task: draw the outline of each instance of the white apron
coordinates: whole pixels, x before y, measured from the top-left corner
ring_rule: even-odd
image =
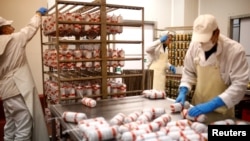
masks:
[[[165,90],[166,72],[166,64],[168,61],[168,52],[166,51],[165,53],[161,52],[159,58],[153,62],[152,63],[150,66],[150,69],[154,70],[153,83],[153,89],[157,90],[161,90],[163,91]]]
[[[197,75],[197,82],[196,87],[193,98],[192,99],[192,104],[195,105],[202,103],[207,102],[220,94],[226,90],[228,86],[224,83],[220,75],[220,71],[218,59],[217,60],[216,65],[212,66],[200,66],[198,62],[199,62],[199,58],[196,63]],[[225,106],[222,107],[218,108],[214,111],[229,117],[234,117],[234,108],[229,109]]]
[[[14,74],[13,78],[20,92],[24,98],[24,99],[29,110],[33,118],[33,126],[32,141],[49,141],[49,137],[46,124],[45,123],[45,119],[43,114],[42,109],[39,98],[38,93],[36,89],[35,84],[32,77],[31,72],[29,68],[28,63],[21,68],[18,69]]]

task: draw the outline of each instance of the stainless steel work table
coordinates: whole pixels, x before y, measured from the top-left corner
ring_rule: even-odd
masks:
[[[178,120],[182,119],[180,113],[172,114],[170,110],[170,104],[174,103],[174,100],[166,98],[167,99],[156,99],[152,100],[141,96],[130,96],[132,97],[127,97],[119,99],[108,99],[97,101],[97,105],[93,108],[84,106],[82,103],[67,104],[61,105],[59,104],[50,106],[50,110],[52,115],[52,117],[61,117],[64,111],[79,112],[87,114],[87,118],[103,117],[108,121],[117,114],[119,113],[123,113],[127,115],[135,111],[141,111],[145,108],[156,108],[158,107],[165,108],[167,113],[171,114],[172,121]],[[214,121],[226,119],[228,117],[224,117],[221,115],[211,117],[211,115],[218,114],[216,113],[210,113],[212,114],[207,114],[208,119],[207,117],[206,123],[210,123]],[[60,120],[61,126],[66,130],[76,129],[78,125],[71,123],[66,123],[62,120]],[[67,132],[72,140],[77,141],[81,141],[82,139],[81,135],[76,131]],[[55,141],[56,139],[55,134],[55,123],[53,119],[52,124],[52,140]]]

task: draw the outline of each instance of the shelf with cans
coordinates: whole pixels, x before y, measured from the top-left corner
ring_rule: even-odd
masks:
[[[166,76],[166,91],[167,97],[174,99],[176,99],[178,95],[178,91],[180,83],[181,78],[181,74],[177,74],[167,73]],[[187,101],[191,102],[192,97],[194,93],[195,87],[194,85],[191,90],[188,94],[187,97]]]
[[[184,58],[190,43],[191,39],[191,33],[187,33],[183,34],[174,34],[172,40],[172,41],[168,49],[169,62],[173,65],[176,66],[183,66],[183,64]]]
[[[192,38],[192,27],[190,26],[186,26],[188,27],[168,27],[164,29],[173,33],[174,33],[173,36],[172,41],[169,47],[168,48],[168,56],[169,62],[177,68],[183,68],[183,64],[185,56]],[[166,72],[166,93],[169,98],[171,98],[175,99],[178,95],[178,89],[180,84],[181,76],[180,72],[176,74],[173,74],[168,72],[167,74]],[[187,100],[190,101],[194,92],[194,87],[187,96]]]

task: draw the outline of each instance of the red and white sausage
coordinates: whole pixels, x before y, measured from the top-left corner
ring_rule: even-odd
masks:
[[[67,122],[77,123],[82,120],[87,119],[87,117],[85,113],[71,112],[64,112],[62,115],[63,120]]]

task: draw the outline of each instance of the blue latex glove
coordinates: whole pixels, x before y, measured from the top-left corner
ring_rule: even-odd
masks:
[[[161,37],[160,38],[161,43],[163,43],[168,39],[168,35],[164,35]]]
[[[205,103],[199,104],[191,108],[188,112],[189,115],[194,117],[199,116],[199,115],[208,113],[213,111],[218,108],[222,106],[225,106],[225,104],[220,97],[216,96],[218,97],[216,97],[213,99]]]
[[[47,12],[49,10],[46,8],[42,7],[40,8],[36,11],[42,13],[40,14],[44,16]]]
[[[175,74],[176,74],[176,70],[175,66],[171,65],[169,68],[172,73]]]
[[[180,87],[179,89],[179,93],[177,98],[176,99],[175,103],[181,103],[183,106],[186,100],[186,96],[188,92],[188,88],[183,86],[184,87]]]

